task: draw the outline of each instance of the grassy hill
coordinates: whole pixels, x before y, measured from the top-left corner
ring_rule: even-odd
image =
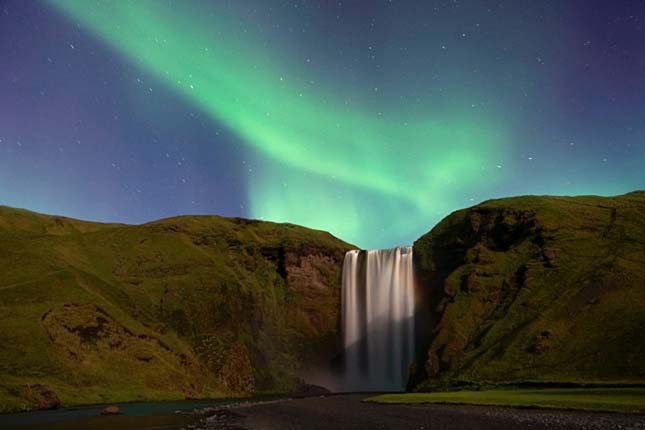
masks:
[[[410,386],[418,390],[433,390],[464,385],[511,384],[526,383],[620,384],[645,382],[645,199],[645,192],[639,191],[616,197],[522,197],[493,200],[451,214],[414,244],[415,266],[430,305],[427,342],[413,369]]]
[[[327,233],[292,225],[208,216],[178,217],[136,226],[85,222],[0,206],[0,412],[52,406],[58,397],[63,405],[106,402],[228,396],[297,390],[303,384],[299,376],[318,361],[328,360],[336,353],[341,269],[344,252],[352,247]]]

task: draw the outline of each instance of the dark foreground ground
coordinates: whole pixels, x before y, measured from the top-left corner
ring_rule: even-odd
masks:
[[[198,428],[208,429],[289,430],[373,429],[458,430],[466,429],[489,430],[520,429],[584,429],[588,430],[633,429],[645,429],[645,415],[630,415],[610,413],[594,413],[478,406],[440,405],[389,405],[361,402],[370,395],[364,394],[349,394],[312,398],[285,400],[238,406],[219,411],[204,421]]]

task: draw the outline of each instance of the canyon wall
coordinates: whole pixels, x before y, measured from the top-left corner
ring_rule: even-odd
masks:
[[[342,264],[345,252],[353,247],[327,233],[293,225],[211,216],[189,216],[162,220],[139,226],[91,223],[0,206],[0,409],[4,411],[107,402],[232,396],[309,390],[306,376],[314,375],[316,366],[326,367],[339,352],[340,289]]]
[[[451,214],[414,244],[415,269],[429,309],[425,326],[427,334],[421,341],[421,353],[413,366],[408,388],[420,390],[469,385],[517,383],[645,383],[645,338],[642,334],[645,323],[645,192],[641,191],[615,197],[522,197],[493,200]]]

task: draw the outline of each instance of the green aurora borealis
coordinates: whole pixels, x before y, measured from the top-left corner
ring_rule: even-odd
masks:
[[[206,23],[195,14],[176,14],[152,1],[101,3],[101,8],[92,2],[60,0],[53,3],[116,49],[152,72],[216,120],[225,124],[266,158],[247,178],[250,215],[257,218],[294,223],[327,230],[353,243],[365,243],[372,232],[403,219],[412,232],[454,205],[451,195],[473,181],[483,187],[499,176],[494,166],[502,163],[503,134],[499,126],[482,118],[447,117],[429,112],[417,112],[412,115],[381,117],[362,111],[360,104],[348,107],[332,88],[313,88],[303,92],[304,82],[283,78],[284,70],[292,70],[294,66],[273,61],[278,55],[260,47],[261,43],[248,33],[243,41],[235,39],[225,20]]]
[[[506,73],[502,65],[498,74],[480,63],[484,55],[473,50],[453,53],[455,44],[470,36],[470,31],[455,29],[455,34],[434,43],[437,33],[430,30],[410,48],[427,56],[417,68],[406,66],[410,73],[400,73],[402,66],[386,64],[389,51],[393,59],[401,58],[395,35],[405,30],[405,22],[391,18],[401,29],[382,36],[378,54],[385,60],[376,66],[373,79],[363,66],[339,65],[321,49],[322,54],[303,55],[297,48],[297,35],[286,42],[249,20],[242,25],[243,5],[218,9],[216,4],[189,2],[190,7],[178,8],[179,3],[152,1],[118,1],[52,0],[46,1],[83,32],[94,36],[118,55],[150,75],[239,138],[237,150],[248,161],[240,172],[246,193],[245,216],[269,220],[294,223],[325,230],[361,247],[387,247],[409,242],[453,210],[484,199],[514,192],[605,193],[619,191],[631,182],[623,181],[593,189],[593,180],[584,184],[570,174],[556,186],[550,170],[572,163],[570,136],[562,137],[565,154],[544,168],[542,173],[528,170],[529,160],[543,160],[551,148],[528,148],[517,141],[518,123],[530,122],[532,113],[522,118],[513,103],[524,95],[507,90],[516,86],[531,87],[551,80],[553,75],[534,69],[543,59],[530,51],[531,65],[515,59],[513,73]],[[532,50],[563,36],[551,29],[546,41],[533,42],[530,36],[521,36]],[[432,94],[426,85],[436,76],[444,84]],[[334,35],[319,34],[320,46],[334,42]],[[535,90],[535,103],[545,103],[548,97]],[[354,46],[340,46],[340,53],[359,50]],[[638,182],[643,176],[633,172],[629,180]],[[495,37],[505,38],[515,30],[506,30]],[[588,159],[582,169],[594,170]],[[283,20],[298,21],[294,16],[282,16]],[[365,48],[369,56],[374,48],[368,43]],[[553,61],[565,54],[554,53]]]

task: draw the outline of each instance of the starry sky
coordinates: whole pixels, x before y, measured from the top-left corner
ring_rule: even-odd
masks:
[[[189,1],[1,0],[0,5],[0,204],[92,220],[137,223],[180,214],[217,214],[295,223],[324,230],[363,248],[407,245],[452,211],[490,198],[523,194],[618,194],[645,187],[645,3],[638,1],[507,1],[299,0]]]

